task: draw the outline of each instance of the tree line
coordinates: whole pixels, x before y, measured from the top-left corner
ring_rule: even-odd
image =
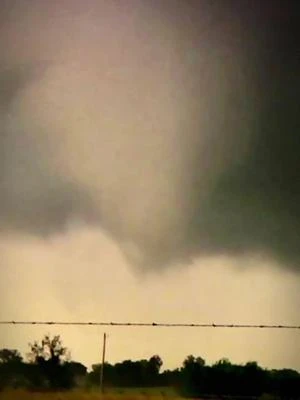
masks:
[[[138,361],[126,360],[114,364],[104,363],[104,376],[105,388],[123,388],[170,387],[175,388],[179,395],[186,397],[216,397],[228,396],[238,398],[257,398],[266,394],[285,400],[293,400],[300,399],[300,375],[297,371],[290,369],[264,369],[255,362],[249,362],[244,365],[237,365],[232,363],[227,359],[222,359],[212,365],[207,365],[203,358],[190,355],[185,358],[181,367],[173,370],[162,370],[163,361],[158,355],[154,355],[147,360],[143,359]],[[0,349],[0,389],[11,388],[26,388],[30,390],[67,390],[76,387],[99,387],[101,364],[94,364],[90,373],[82,363],[71,360],[70,354],[67,348],[63,346],[60,336],[51,337],[46,334],[40,342],[36,341],[29,345],[29,351],[25,361],[18,350],[12,349]]]

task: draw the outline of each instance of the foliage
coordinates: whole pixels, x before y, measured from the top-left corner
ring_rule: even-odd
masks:
[[[22,362],[23,359],[21,355],[18,350],[12,349],[14,350],[6,349],[1,349],[0,352],[0,363],[18,363]]]
[[[254,360],[243,365],[237,365],[224,358],[209,367],[203,358],[190,355],[186,357],[179,369],[161,371],[163,363],[159,355],[155,355],[146,360],[127,360],[114,364],[104,363],[104,376],[105,390],[117,390],[115,394],[123,394],[138,388],[145,393],[149,393],[149,387],[160,391],[161,396],[165,397],[164,390],[174,389],[180,396],[198,398],[204,398],[208,396],[214,398],[227,396],[231,398],[239,399],[247,397],[262,400],[295,400],[300,399],[300,374],[292,369],[272,370],[262,369]],[[52,337],[45,335],[41,342],[36,341],[30,344],[29,362],[25,362],[19,352],[13,349],[0,349],[0,389],[11,388],[25,388],[30,390],[49,391],[60,391],[77,387],[94,388],[99,388],[100,372],[101,364],[92,365],[92,372],[87,373],[87,368],[79,362],[70,361],[69,352],[63,345],[59,336]]]
[[[157,354],[148,360],[140,360],[138,361],[126,360],[120,363],[116,363],[114,366],[108,363],[104,364],[105,378],[106,386],[133,387],[140,387],[159,386],[160,382],[160,375],[159,373],[162,366],[162,360]],[[89,375],[89,380],[92,384],[97,385],[99,380],[101,364],[92,365],[92,371]]]
[[[45,335],[41,342],[35,341],[32,345],[30,342],[29,346],[31,351],[28,355],[29,362],[37,367],[36,369],[37,373],[33,375],[35,386],[48,388],[53,390],[64,389],[70,389],[73,385],[73,374],[67,362],[69,358],[69,354],[67,348],[63,346],[62,342],[59,335],[55,335],[52,339],[49,335]]]
[[[237,365],[233,364],[227,359],[222,359],[211,366],[206,366],[204,362],[199,362],[196,357],[189,356],[186,359],[180,372],[180,381],[179,390],[180,394],[189,397],[198,397],[206,395],[210,395],[242,397],[248,396],[256,398],[268,394],[274,398],[291,399],[300,399],[300,375],[297,371],[291,370],[282,370],[270,371],[262,368],[255,362],[249,362],[244,365]]]
[[[29,345],[31,350],[28,354],[28,358],[30,362],[35,363],[39,363],[42,359],[45,361],[51,360],[55,360],[58,364],[63,362],[68,356],[67,348],[62,346],[62,342],[59,335],[54,336],[51,340],[50,335],[45,335],[40,344],[38,341],[34,341],[34,343]]]

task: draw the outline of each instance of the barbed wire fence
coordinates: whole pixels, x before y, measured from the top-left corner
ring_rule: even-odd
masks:
[[[16,321],[11,320],[11,321],[5,320],[7,321],[0,321],[0,325],[56,325],[65,326],[69,325],[78,326],[101,326],[106,327],[110,326],[145,327],[179,327],[202,328],[236,328],[259,329],[285,329],[300,330],[300,325],[276,324],[257,324],[219,323],[181,323],[149,322],[118,322],[96,321],[36,321],[28,320],[24,321],[20,320]]]

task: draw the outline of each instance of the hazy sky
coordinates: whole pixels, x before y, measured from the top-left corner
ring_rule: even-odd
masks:
[[[0,278],[1,302],[0,319],[82,320],[283,324],[299,324],[300,195],[298,130],[299,126],[299,58],[296,51],[297,2],[259,1],[153,0],[108,0],[104,1],[56,0],[2,0],[0,16]],[[108,361],[161,355],[166,367],[176,367],[190,353],[204,357],[209,363],[226,356],[237,363],[255,359],[264,366],[300,368],[300,340],[298,331],[215,330],[155,328],[108,328]],[[0,347],[16,347],[26,352],[28,342],[48,332],[60,333],[75,358],[89,365],[99,360],[102,328],[82,327],[0,327]]]

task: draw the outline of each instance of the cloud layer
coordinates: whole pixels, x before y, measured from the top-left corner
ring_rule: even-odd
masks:
[[[298,268],[299,257],[300,215],[299,144],[298,140],[300,79],[295,48],[292,2],[287,5],[275,1],[273,7],[251,8],[252,1],[242,7],[233,1],[228,3],[228,8],[196,2],[166,1],[163,6],[136,0],[126,3],[120,1],[83,3],[74,1],[43,3],[33,0],[24,2],[3,2],[0,45],[2,56],[0,110],[0,217],[2,231],[20,231],[26,234],[49,235],[82,223],[97,224],[114,238],[133,265],[157,268],[208,255],[264,255],[284,266]]]

